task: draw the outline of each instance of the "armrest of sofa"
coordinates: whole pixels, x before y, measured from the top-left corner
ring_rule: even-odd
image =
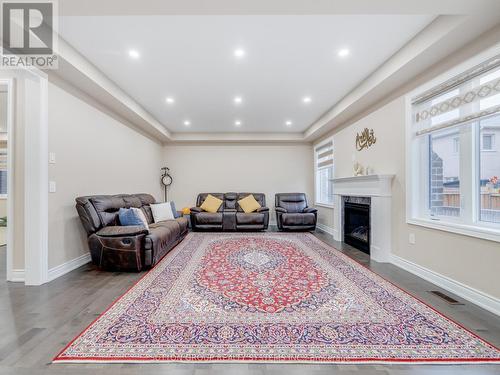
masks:
[[[191,213],[198,213],[204,211],[199,207],[193,207],[190,209]]]
[[[259,213],[262,212],[268,212],[269,210],[269,208],[267,207],[261,207],[259,208],[255,211]]]
[[[285,208],[281,207],[277,206],[279,207],[275,207],[275,211],[278,213],[287,213],[287,210]]]
[[[317,209],[315,208],[310,207],[306,207],[303,211],[303,213],[317,213]]]
[[[143,226],[139,226],[133,225],[135,226],[106,226],[99,230],[96,234],[101,237],[118,237],[135,236],[143,234],[148,234],[148,230]]]

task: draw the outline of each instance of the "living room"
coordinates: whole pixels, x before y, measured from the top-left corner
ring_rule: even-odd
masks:
[[[2,248],[2,349],[0,373],[161,373],[276,373],[289,372],[432,373],[444,371],[478,374],[498,373],[500,358],[500,279],[498,275],[500,231],[500,4],[495,1],[428,1],[246,2],[203,4],[196,2],[57,1],[42,1],[34,8],[50,29],[51,50],[30,68],[21,47],[14,48],[15,21],[4,38],[0,76],[6,160],[0,185],[6,205],[6,245]],[[27,10],[20,3],[2,2],[2,11],[14,17]]]

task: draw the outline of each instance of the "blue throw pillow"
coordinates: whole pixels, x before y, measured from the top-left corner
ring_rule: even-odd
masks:
[[[120,222],[122,226],[131,226],[136,225],[143,226],[148,230],[148,224],[145,216],[140,209],[136,208],[132,208],[128,209],[124,208],[120,208],[118,214]]]
[[[175,208],[175,204],[174,201],[170,201],[170,207],[172,207],[172,213],[173,213],[175,218],[181,217]]]
[[[177,211],[175,205],[176,204],[172,201],[170,201],[170,203],[173,215],[174,215],[174,218],[177,218],[181,216]]]

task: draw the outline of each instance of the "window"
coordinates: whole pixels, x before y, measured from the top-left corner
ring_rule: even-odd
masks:
[[[331,180],[333,177],[333,140],[327,140],[327,141],[317,146],[314,151],[315,171],[315,203],[320,205],[333,206],[333,197],[331,189]]]
[[[481,138],[482,142],[481,149],[483,151],[493,151],[493,146],[494,134],[482,134]]]
[[[500,157],[495,140],[500,133],[500,55],[491,57],[480,61],[476,59],[479,64],[469,64],[459,75],[449,76],[449,80],[437,80],[436,85],[428,85],[427,89],[410,96],[408,110],[411,114],[411,120],[408,125],[408,168],[410,184],[407,190],[407,222],[469,235],[500,241]]]
[[[429,165],[425,171],[428,175],[429,209],[431,216],[451,216],[455,217],[460,215],[460,190],[459,167],[460,163],[457,153],[454,153],[452,148],[458,138],[456,129],[446,130],[434,132],[428,135],[429,161]]]
[[[492,223],[500,223],[500,156],[498,152],[480,152],[478,160],[479,166],[479,182],[478,180],[480,206],[479,217],[480,221]],[[494,151],[494,145],[493,141],[495,134],[500,134],[500,115],[480,121],[479,126],[480,136],[483,142],[482,151]],[[486,143],[484,139],[488,139],[490,143]]]

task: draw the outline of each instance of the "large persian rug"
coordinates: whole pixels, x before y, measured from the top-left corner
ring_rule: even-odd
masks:
[[[54,362],[149,362],[172,361],[233,361],[357,363],[478,362],[500,362],[500,351],[459,325],[310,234],[261,233],[257,234],[210,234],[192,233],[155,267],[55,357]]]

